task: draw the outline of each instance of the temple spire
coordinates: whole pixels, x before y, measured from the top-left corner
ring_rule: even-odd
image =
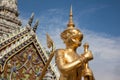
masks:
[[[72,9],[72,4],[70,10],[69,20],[68,25],[67,23],[68,28],[72,28],[75,27],[73,20],[73,16]]]
[[[6,7],[4,8],[9,8],[14,10],[17,11],[17,0],[1,0],[0,5]]]
[[[22,24],[18,16],[19,16],[19,13],[17,7],[17,0],[0,0],[0,36],[4,35],[2,34],[8,34],[13,32],[11,31],[14,31],[18,29],[19,29]]]

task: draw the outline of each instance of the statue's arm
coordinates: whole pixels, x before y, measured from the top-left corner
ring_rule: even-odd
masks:
[[[75,61],[68,63],[66,61],[64,57],[64,52],[62,50],[58,50],[56,51],[55,52],[55,58],[57,66],[60,71],[64,73],[67,72],[72,71],[70,70],[76,69],[76,68],[81,66],[83,63],[83,57],[82,56],[78,59],[75,60]]]

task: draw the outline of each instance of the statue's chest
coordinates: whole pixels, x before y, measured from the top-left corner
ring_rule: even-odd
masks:
[[[80,57],[75,53],[66,53],[64,57],[65,57],[67,63],[68,62],[72,62],[78,59]]]

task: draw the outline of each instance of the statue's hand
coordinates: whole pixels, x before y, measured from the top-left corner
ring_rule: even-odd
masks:
[[[89,61],[93,59],[93,55],[91,51],[89,50],[83,54],[82,55],[84,58],[85,56],[86,61]]]

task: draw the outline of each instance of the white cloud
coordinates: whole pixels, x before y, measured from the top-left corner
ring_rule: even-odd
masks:
[[[94,52],[95,53],[100,54],[100,56],[104,59],[114,59],[119,58],[120,54],[119,51],[120,53],[120,48],[119,50],[120,46],[120,42],[118,41],[120,41],[120,37],[115,37],[109,36],[106,34],[104,34],[93,32],[86,30],[84,31],[85,35],[85,41],[87,41],[91,44],[91,48]]]
[[[90,62],[90,65],[93,70],[93,71],[95,75],[96,80],[120,80],[120,76],[119,78],[120,72],[120,68],[119,70],[120,65],[119,61],[120,53],[120,37],[116,37],[108,36],[107,34],[99,33],[92,31],[87,30],[85,29],[81,29],[84,35],[83,43],[86,42],[88,42],[90,45],[90,50],[92,50],[94,56],[94,60]],[[45,46],[46,48],[46,33],[50,34],[51,37],[55,43],[57,48],[61,48],[65,46],[60,38],[60,34],[66,27],[67,22],[68,22],[68,11],[66,12],[66,10],[53,9],[51,10],[50,10],[43,12],[44,13],[40,15],[40,24],[37,30],[37,34],[40,41],[44,48]],[[83,49],[82,45],[79,49],[80,49],[84,50]],[[75,21],[75,24],[78,24],[78,21]]]

